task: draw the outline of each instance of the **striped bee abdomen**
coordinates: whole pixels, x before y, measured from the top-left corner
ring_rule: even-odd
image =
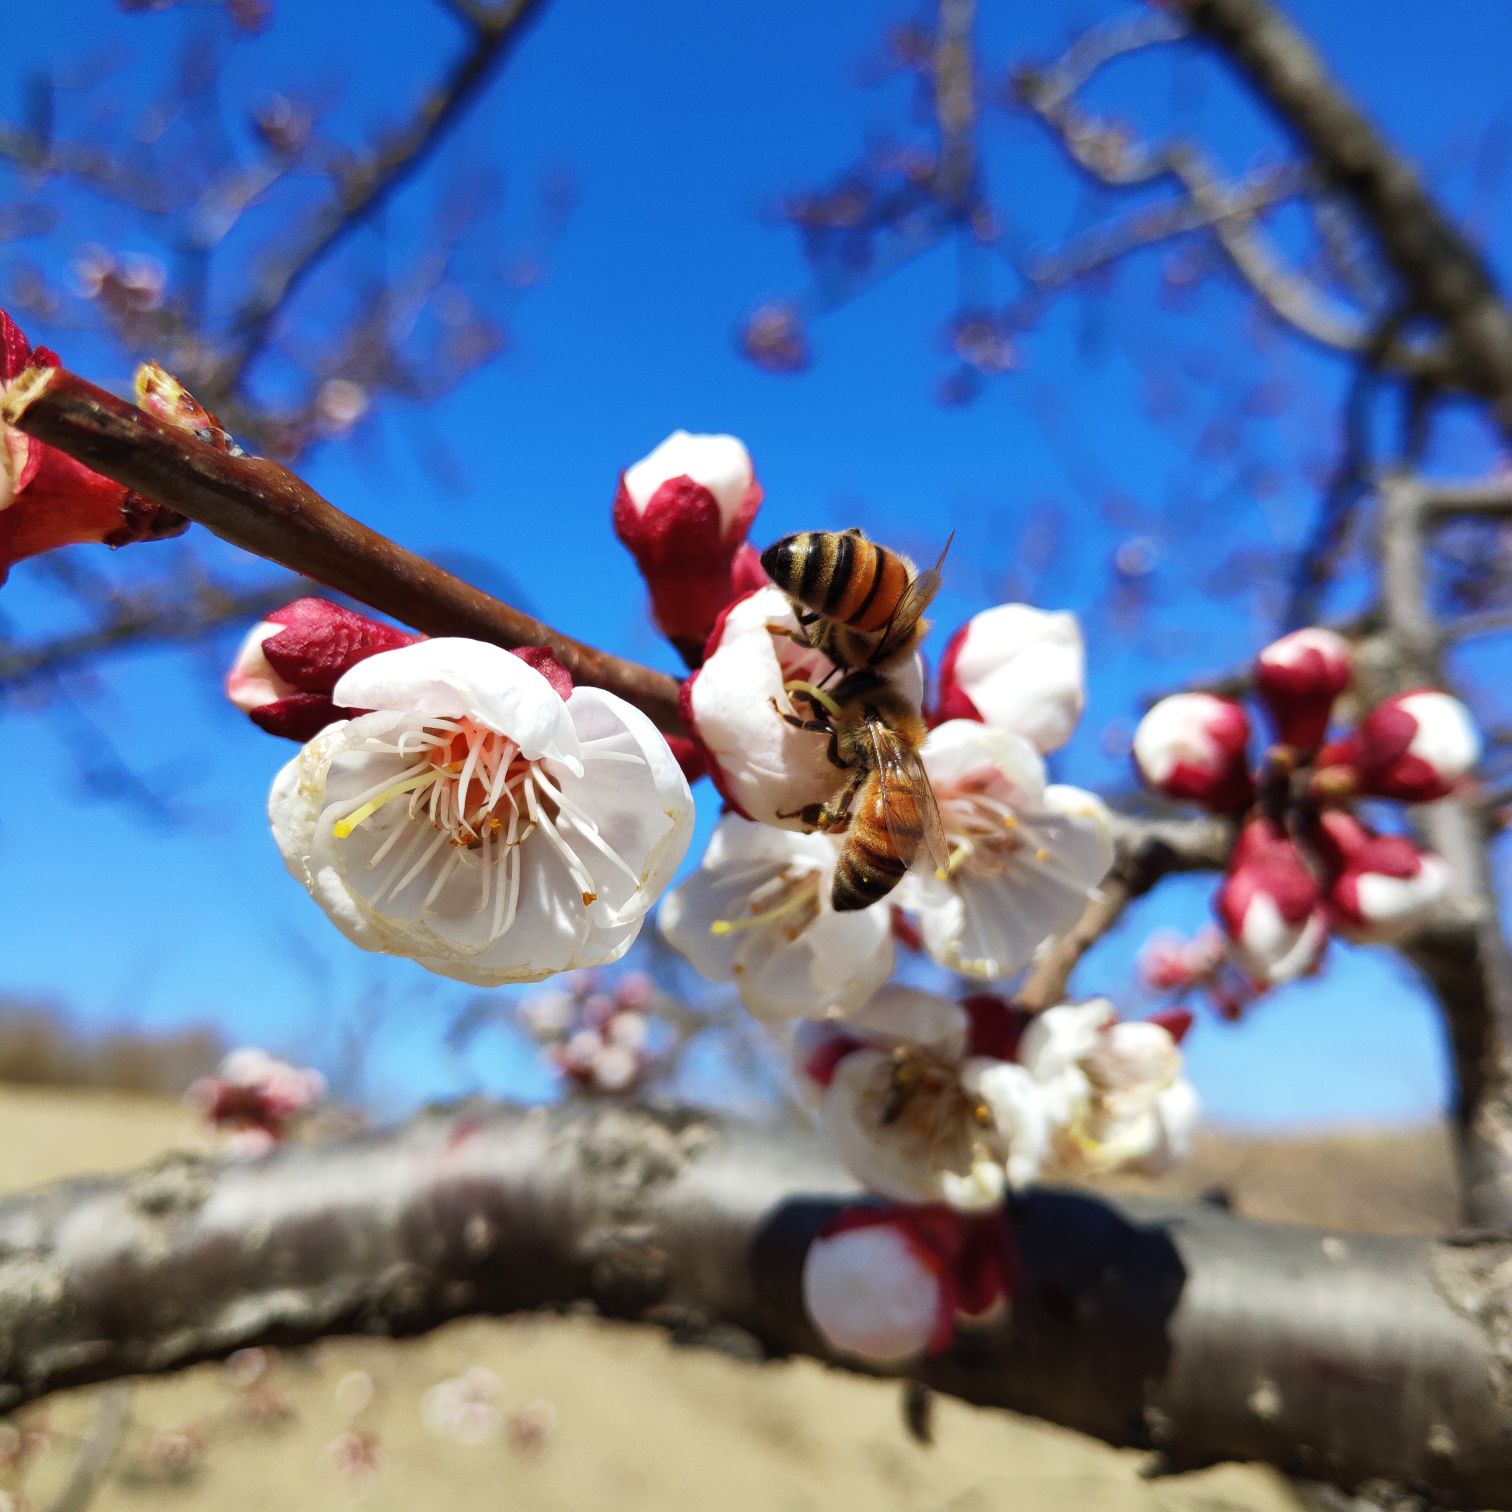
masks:
[[[913,863],[923,838],[923,824],[918,805],[911,793],[894,789],[884,796],[880,780],[875,775],[869,778],[862,790],[836,866],[831,898],[835,911],[852,911],[866,908],[890,893]]]
[[[912,576],[905,560],[893,552],[870,541],[857,530],[841,532],[803,532],[783,538],[761,554],[762,565],[773,582],[809,610],[862,631],[875,632],[887,627]]]

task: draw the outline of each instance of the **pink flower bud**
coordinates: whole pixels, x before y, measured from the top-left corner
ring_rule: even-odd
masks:
[[[622,474],[612,513],[615,532],[634,556],[650,590],[654,620],[691,667],[700,664],[706,640],[721,611],[741,590],[734,585],[738,553],[763,496],[745,447],[736,437],[721,435],[693,435],[679,430]],[[742,556],[738,568],[743,581],[751,576],[749,561]]]
[[[237,653],[224,685],[228,699],[267,732],[304,743],[330,724],[358,712],[337,706],[330,695],[337,681],[352,666],[372,655],[416,642],[420,637],[318,598],[302,598],[276,610],[250,631]],[[529,654],[549,657],[549,651]]]
[[[1237,702],[1202,693],[1175,694],[1159,701],[1145,715],[1134,735],[1133,752],[1136,766],[1147,785],[1166,796],[1191,800],[1214,812],[1237,812],[1250,802],[1254,788],[1245,759],[1250,726],[1244,709]]]
[[[1063,745],[1074,730],[1084,705],[1084,653],[1080,629],[1074,615],[1062,612],[1044,612],[1023,604],[1004,604],[974,615],[947,643],[940,666],[937,723],[964,718],[998,726],[1026,737],[1042,754]]]
[[[1218,917],[1230,941],[1231,953],[1243,968],[1258,979],[1272,983],[1296,977],[1314,967],[1326,942],[1326,919],[1321,904],[1321,891],[1296,844],[1268,819],[1255,819],[1246,824],[1234,849],[1228,874],[1214,901]]]
[[[1451,879],[1450,867],[1440,856],[1422,849],[1405,836],[1378,834],[1342,810],[1330,810],[1321,815],[1319,845],[1336,873],[1327,895],[1335,927],[1347,938],[1358,942],[1379,943],[1401,939],[1421,924],[1447,893]]]
[[[802,1280],[803,1299],[810,1319],[832,1350],[882,1366],[898,1365],[949,1345],[955,1309],[955,1289],[948,1276],[945,1258],[926,1242],[906,1210],[847,1209],[812,1243],[805,1257]]]
[[[1468,710],[1457,698],[1433,688],[1421,688],[1390,698],[1372,710],[1352,733],[1326,747],[1319,757],[1319,768],[1343,768],[1359,791],[1411,803],[1428,802],[1446,796],[1470,773],[1480,756],[1480,740]]]
[[[1262,650],[1256,664],[1256,690],[1270,712],[1280,741],[1304,753],[1314,752],[1324,738],[1336,698],[1348,685],[1351,673],[1349,644],[1340,636],[1324,628],[1306,628],[1291,633]]]

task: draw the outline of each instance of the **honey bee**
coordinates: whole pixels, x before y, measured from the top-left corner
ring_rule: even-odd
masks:
[[[949,539],[935,567],[919,574],[905,557],[866,538],[858,527],[839,532],[802,532],[782,538],[762,553],[761,563],[770,578],[792,600],[802,632],[797,638],[851,670],[878,666],[915,649],[926,631],[923,613],[940,588],[942,563],[950,544]]]
[[[782,717],[797,727],[828,735],[830,761],[850,774],[837,798],[778,817],[798,817],[814,829],[845,834],[832,885],[832,905],[838,912],[863,909],[885,897],[909,870],[923,845],[939,869],[948,869],[949,853],[939,809],[919,752],[927,730],[917,706],[871,668],[849,671],[830,692],[807,682],[791,682],[785,690],[809,703],[817,717],[806,719],[785,712]]]

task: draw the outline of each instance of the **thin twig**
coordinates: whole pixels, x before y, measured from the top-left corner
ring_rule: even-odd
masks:
[[[32,368],[14,382],[0,405],[0,419],[64,451],[99,472],[193,519],[229,542],[344,593],[427,634],[468,636],[509,647],[548,647],[575,679],[614,692],[638,706],[665,732],[679,732],[678,685],[674,678],[578,642],[487,594],[342,513],[287,469],[266,459],[235,456],[198,441],[183,430],[151,416],[62,368]]]
[[[110,1466],[130,1418],[131,1388],[126,1384],[118,1383],[110,1386],[101,1393],[92,1423],[76,1455],[65,1483],[44,1512],[83,1512],[89,1506]]]
[[[343,173],[332,201],[313,217],[305,237],[263,276],[259,289],[242,306],[234,320],[232,348],[214,375],[212,403],[234,390],[263,347],[273,325],[303,283],[335,247],[368,222],[425,163],[472,101],[481,93],[540,10],[545,0],[512,0],[496,9],[479,6],[464,7],[475,29],[470,45],[448,78],[430,92],[410,122],[374,154]]]

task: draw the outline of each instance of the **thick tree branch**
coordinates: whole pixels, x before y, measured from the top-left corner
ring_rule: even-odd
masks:
[[[673,678],[578,642],[477,589],[345,515],[280,464],[221,451],[111,395],[64,369],[38,368],[13,383],[0,408],[4,422],[59,448],[96,470],[191,518],[231,543],[327,585],[430,635],[466,635],[507,647],[548,647],[577,680],[613,691],[643,709],[665,732],[679,731],[678,685]]]
[[[1512,956],[1502,926],[1482,809],[1471,800],[1452,797],[1419,809],[1414,818],[1428,844],[1451,863],[1457,885],[1452,908],[1437,925],[1406,944],[1405,952],[1426,976],[1444,1008],[1455,1058],[1465,1217],[1512,1231]],[[1445,686],[1440,628],[1431,611],[1424,551],[1428,490],[1411,476],[1399,474],[1386,478],[1380,494],[1381,597],[1386,632],[1357,670],[1364,692],[1373,699],[1425,683]]]
[[[690,1114],[580,1104],[548,1111],[476,1106],[427,1113],[401,1129],[224,1165],[183,1158],[131,1176],[80,1179],[0,1202],[0,1408],[74,1384],[177,1369],[248,1346],[298,1344],[340,1333],[413,1334],[466,1314],[497,1314],[583,1303],[712,1342],[741,1329],[774,1353],[824,1353],[801,1308],[799,1280],[805,1248],[850,1187],[811,1147]],[[1210,1207],[1041,1191],[1023,1197],[1014,1213],[1027,1278],[1007,1324],[968,1337],[919,1372],[926,1384],[973,1402],[1030,1412],[1119,1444],[1155,1449],[1170,1469],[1240,1457],[1349,1487],[1367,1481],[1429,1492],[1456,1506],[1495,1503],[1512,1483],[1512,1431],[1506,1417],[1509,1243],[1345,1236],[1245,1221]]]
[[[1512,314],[1496,287],[1487,264],[1431,196],[1404,159],[1391,149],[1332,79],[1311,45],[1268,0],[1182,0],[1181,10],[1196,36],[1216,44],[1308,151],[1317,170],[1353,207],[1375,234],[1383,254],[1401,280],[1407,300],[1444,324],[1458,380],[1491,402],[1504,433],[1512,433]]]

